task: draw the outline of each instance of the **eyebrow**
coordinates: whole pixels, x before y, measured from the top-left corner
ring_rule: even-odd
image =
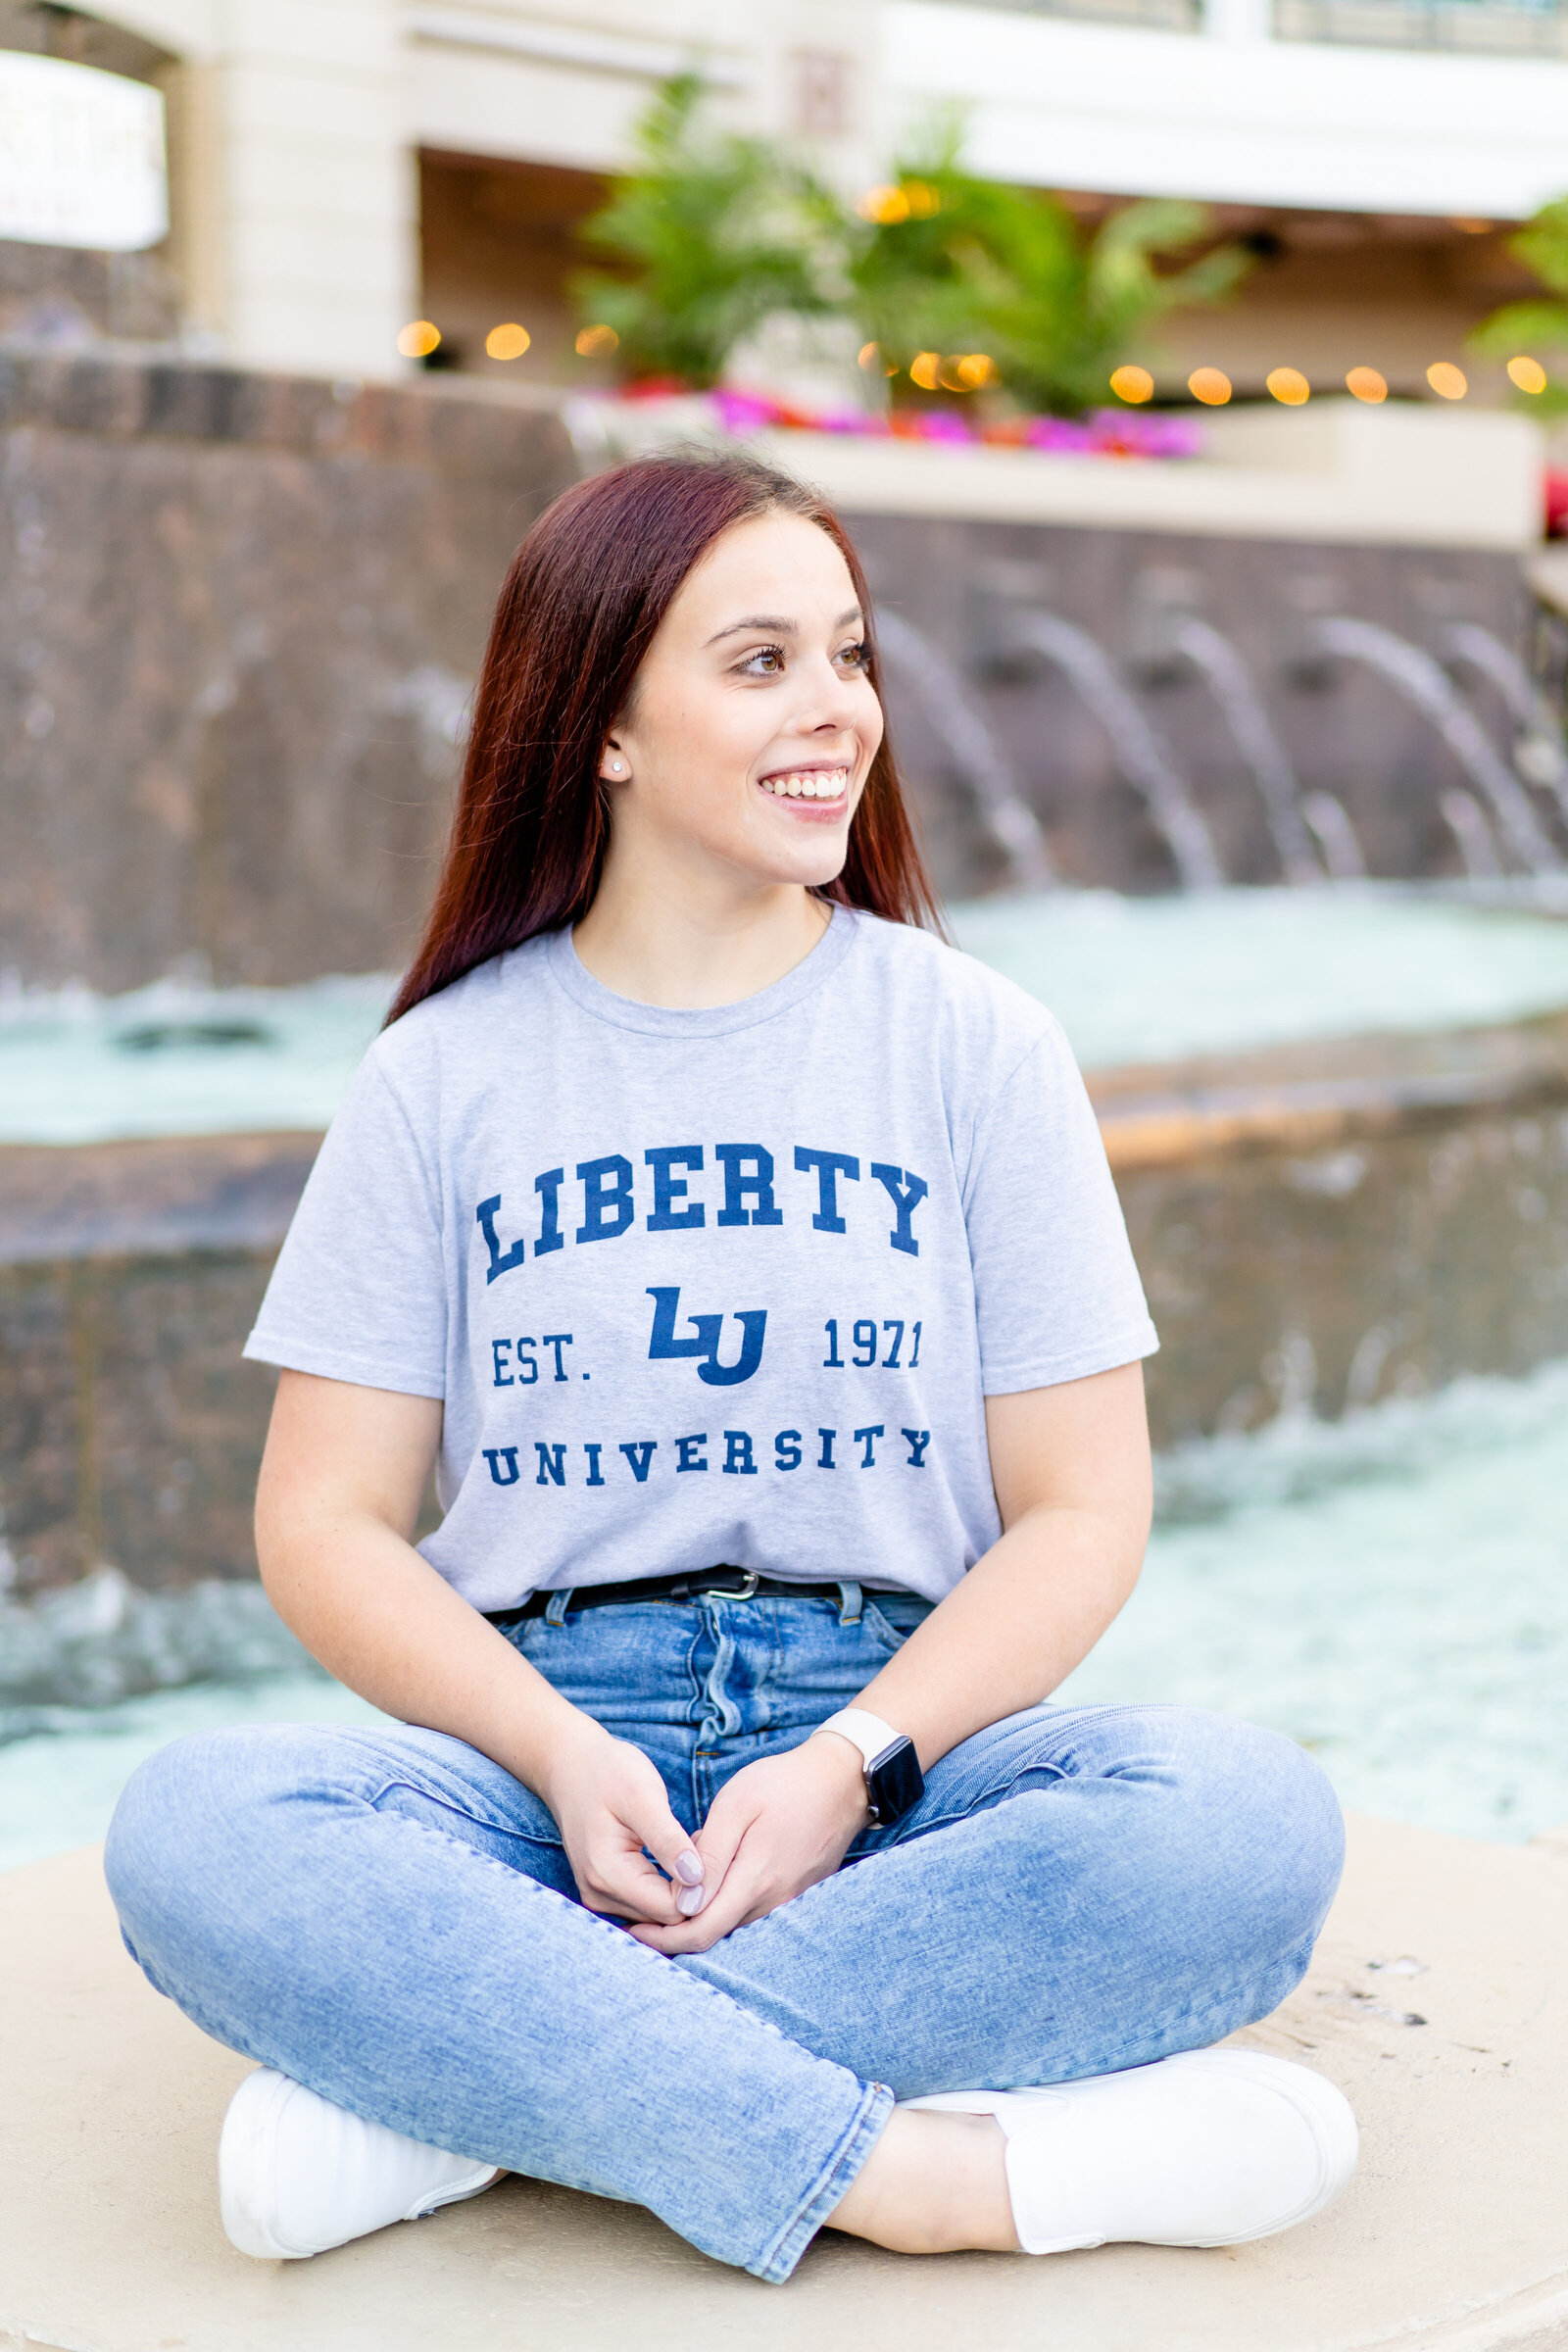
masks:
[[[715,644],[732,635],[752,631],[765,631],[781,635],[798,633],[799,624],[791,618],[765,614],[749,616],[727,626],[706,642],[710,645]],[[832,625],[835,630],[862,617],[858,605],[850,608],[836,618]]]

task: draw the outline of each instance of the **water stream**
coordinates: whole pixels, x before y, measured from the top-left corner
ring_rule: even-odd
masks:
[[[1317,623],[1317,634],[1324,651],[1345,660],[1360,662],[1380,672],[1404,698],[1428,717],[1490,809],[1510,852],[1524,870],[1537,875],[1563,871],[1564,860],[1543,830],[1521,785],[1457,692],[1442,666],[1432,656],[1376,623],[1338,615]]]
[[[882,660],[918,705],[925,719],[949,753],[994,837],[1007,857],[1009,878],[1021,888],[1042,888],[1055,880],[1051,858],[1038,818],[1021,798],[1008,762],[971,701],[953,663],[903,614],[885,607],[877,614],[877,647]]]
[[[1445,633],[1446,645],[1456,660],[1483,673],[1492,683],[1520,731],[1514,752],[1515,762],[1527,782],[1553,793],[1560,812],[1568,819],[1568,755],[1556,715],[1516,652],[1480,624],[1465,622],[1451,624]]]
[[[1176,621],[1172,645],[1203,677],[1215,697],[1258,789],[1285,879],[1292,884],[1313,884],[1323,876],[1303,813],[1298,782],[1274,730],[1253,676],[1231,640],[1198,616],[1188,614]]]
[[[1009,626],[1017,641],[1049,659],[1065,672],[1105,731],[1122,773],[1143,798],[1154,823],[1168,847],[1184,889],[1211,889],[1222,884],[1225,878],[1206,825],[1194,804],[1190,789],[1133,694],[1096,639],[1075,624],[1031,607],[1012,612]]]

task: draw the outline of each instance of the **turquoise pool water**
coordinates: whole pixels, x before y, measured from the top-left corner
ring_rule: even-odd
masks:
[[[1253,1436],[1205,1441],[1160,1460],[1158,1521],[1143,1581],[1126,1611],[1062,1691],[1066,1697],[1160,1698],[1229,1710],[1270,1725],[1304,1742],[1324,1763],[1347,1805],[1459,1834],[1516,1840],[1568,1820],[1568,1515],[1561,1496],[1568,1452],[1568,1362],[1520,1381],[1465,1380],[1428,1399],[1389,1401],[1333,1426],[1286,1419]],[[140,1758],[179,1732],[229,1721],[373,1720],[373,1711],[305,1663],[254,1587],[211,1588],[182,1599],[151,1600],[104,1584],[52,1615],[0,1609],[0,1868],[100,1838],[120,1788]],[[195,1673],[215,1678],[180,1689],[145,1690]],[[225,1656],[250,1674],[224,1681]]]
[[[996,899],[952,909],[957,941],[1052,1005],[1088,1067],[1380,1029],[1432,1029],[1507,1019],[1568,1003],[1568,923],[1523,898],[1485,901],[1461,893],[1355,883],[1305,890],[1232,890],[1141,901],[1099,892]],[[394,984],[387,974],[330,978],[292,990],[206,990],[172,980],[111,1000],[81,990],[0,993],[0,1142],[78,1143],[115,1137],[323,1127],[381,1018]]]

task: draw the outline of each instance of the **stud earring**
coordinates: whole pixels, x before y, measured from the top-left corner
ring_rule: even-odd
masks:
[[[619,757],[610,759],[607,763],[609,772],[614,775],[619,775],[624,772],[624,762]]]

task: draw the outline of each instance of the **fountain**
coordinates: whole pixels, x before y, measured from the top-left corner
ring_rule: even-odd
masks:
[[[1316,634],[1324,651],[1345,660],[1364,662],[1385,676],[1406,700],[1423,712],[1489,806],[1509,849],[1525,872],[1538,875],[1564,871],[1564,858],[1544,832],[1524,792],[1435,658],[1377,623],[1345,616],[1332,616],[1319,623]],[[1458,826],[1462,846],[1467,835]]]
[[[1006,760],[952,663],[893,606],[878,610],[877,649],[897,685],[916,702],[931,728],[951,756],[982,820],[1005,858],[1008,880],[1019,887],[1045,887],[1055,879],[1040,821],[1020,796]]]
[[[421,388],[373,393],[84,361],[15,369],[1,485],[28,559],[13,619],[29,652],[11,733],[14,861],[0,881],[11,986],[0,986],[0,1309],[17,1342],[0,1359],[0,1636],[20,1667],[4,1695],[20,1732],[65,1704],[197,1705],[185,1677],[287,1664],[251,1579],[250,1494],[270,1383],[235,1351],[338,1090],[375,1025],[424,894],[489,603],[512,537],[556,480],[564,445],[554,418]],[[1520,1376],[1568,1348],[1567,928],[1542,912],[1568,850],[1568,769],[1555,717],[1530,673],[1518,560],[1493,544],[1439,548],[1233,537],[1124,513],[1114,528],[899,509],[859,514],[844,500],[877,593],[889,708],[959,940],[1054,1004],[1082,1055],[1163,1343],[1149,1388],[1160,1446],[1238,1446],[1239,1479],[1278,1444],[1357,1423],[1464,1375]],[[101,630],[90,499],[116,512],[140,568],[109,584],[142,634]],[[1122,497],[1168,480],[1128,466],[1109,473]],[[260,539],[213,521],[264,515]]]
[[[1065,670],[1110,740],[1123,774],[1141,793],[1169,851],[1183,888],[1215,888],[1225,879],[1207,828],[1192,802],[1191,792],[1131,691],[1103,650],[1088,632],[1054,614],[1026,608],[1012,614],[1011,629],[1018,643],[1039,653]]]
[[[1445,641],[1454,661],[1479,672],[1494,686],[1520,733],[1514,749],[1514,763],[1527,782],[1553,793],[1562,816],[1568,820],[1568,760],[1560,720],[1516,652],[1489,630],[1473,622],[1451,623],[1445,632]]]
[[[1195,614],[1181,617],[1173,631],[1173,648],[1201,672],[1221,706],[1238,746],[1251,770],[1267,814],[1285,881],[1299,886],[1317,881],[1323,871],[1313,851],[1297,781],[1276,735],[1254,678],[1230,639]]]

